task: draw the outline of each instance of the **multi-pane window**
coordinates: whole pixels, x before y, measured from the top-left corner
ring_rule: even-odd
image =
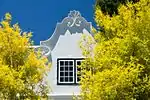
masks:
[[[81,65],[81,63],[82,59],[58,59],[57,66],[58,67],[57,72],[58,77],[57,78],[57,83],[60,84],[77,84],[79,83],[81,74],[80,73],[80,68],[77,66]]]
[[[59,74],[58,72],[59,76],[59,83],[74,83],[74,61],[72,60],[67,60],[69,61],[65,60],[59,60]]]

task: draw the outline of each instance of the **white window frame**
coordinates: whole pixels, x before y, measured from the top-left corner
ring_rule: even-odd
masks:
[[[60,58],[59,63],[59,67],[58,65],[59,69],[58,76],[58,81],[61,85],[61,83],[66,83],[64,84],[68,83],[72,83],[71,84],[75,83],[74,80],[74,76],[75,78],[74,73],[75,73],[74,68],[75,67],[74,60],[68,60],[70,59],[66,60],[61,60]],[[61,75],[60,77],[60,61],[65,61],[63,62],[68,61],[72,61],[73,63],[73,81],[71,82],[61,82],[60,79]]]

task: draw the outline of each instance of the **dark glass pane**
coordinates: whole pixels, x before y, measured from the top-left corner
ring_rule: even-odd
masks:
[[[65,77],[65,82],[68,82],[68,77]]]
[[[60,71],[64,71],[64,67],[60,67]]]
[[[77,61],[77,65],[81,65],[81,61]]]
[[[64,72],[60,72],[60,76],[64,76]]]
[[[80,72],[81,70],[81,68],[77,67],[77,71]]]
[[[65,67],[65,71],[68,71],[68,67]]]
[[[80,77],[77,77],[77,81],[79,82],[80,81]]]
[[[69,72],[69,76],[73,76],[73,72]]]
[[[73,61],[69,61],[69,65],[73,65]]]
[[[68,61],[65,61],[65,65],[68,65]]]
[[[64,65],[64,61],[60,61],[60,66]]]
[[[65,72],[65,76],[68,76],[68,72]]]
[[[73,77],[69,77],[69,82],[73,82]]]
[[[60,82],[64,82],[64,78],[62,77],[60,77]]]
[[[73,71],[73,67],[69,67],[69,71]]]

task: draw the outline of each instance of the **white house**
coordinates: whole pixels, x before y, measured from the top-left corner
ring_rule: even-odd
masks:
[[[43,41],[40,42],[40,47],[43,48],[44,52],[44,55],[48,56],[49,61],[53,62],[52,63],[52,66],[47,78],[52,91],[50,93],[49,91],[48,97],[52,99],[53,100],[72,100],[73,93],[75,95],[79,95],[80,93],[79,83],[80,79],[78,74],[77,76],[77,70],[79,70],[79,68],[77,68],[77,65],[80,65],[82,60],[84,59],[84,55],[83,57],[82,52],[79,46],[79,42],[83,33],[84,34],[91,36],[92,36],[91,31],[92,26],[91,23],[86,21],[81,15],[78,11],[71,11],[68,15],[68,17],[64,18],[62,22],[61,23],[57,23],[57,25],[55,30],[51,37],[47,40]]]

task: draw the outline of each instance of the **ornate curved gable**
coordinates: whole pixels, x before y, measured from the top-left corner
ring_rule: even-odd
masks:
[[[48,48],[52,51],[54,48],[61,34],[62,35],[63,35],[67,32],[65,31],[69,31],[71,34],[82,33],[83,33],[83,29],[85,29],[90,33],[91,33],[91,29],[92,27],[91,22],[87,22],[81,15],[79,11],[77,11],[73,10],[75,11],[70,11],[70,14],[69,12],[68,17],[64,18],[62,22],[61,23],[57,23],[57,25],[55,30],[51,37],[47,40],[43,41],[40,41],[40,45]]]

